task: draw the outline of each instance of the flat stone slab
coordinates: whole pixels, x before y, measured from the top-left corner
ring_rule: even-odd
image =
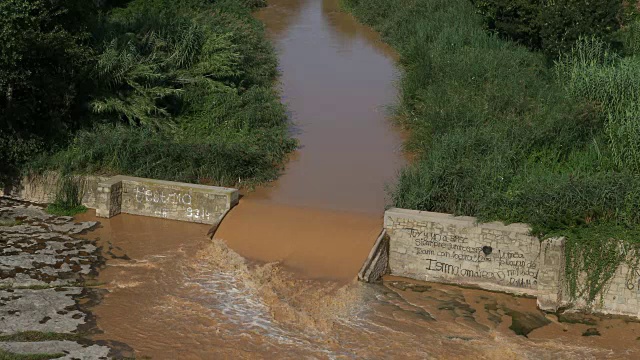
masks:
[[[89,230],[96,226],[96,222],[75,223],[71,217],[60,217],[49,215],[40,207],[0,198],[0,218],[6,224],[15,224],[11,226],[0,226],[0,287],[12,287],[53,286],[75,284],[94,271],[95,265],[100,262],[98,250],[90,241],[74,238],[70,236]]]
[[[0,334],[5,335],[19,332],[30,331],[69,333],[76,331],[79,326],[85,324],[86,314],[76,308],[76,301],[73,297],[82,294],[82,288],[75,288],[61,289],[52,288],[39,290],[25,289],[18,289],[0,290]]]
[[[87,346],[71,341],[44,341],[40,342],[0,342],[0,349],[13,353],[20,354],[64,354],[66,355],[55,359],[79,359],[88,360],[109,359],[108,355],[110,350],[108,347],[94,344]]]
[[[0,197],[0,335],[9,335],[25,332],[71,334],[93,330],[93,316],[80,302],[93,297],[96,293],[84,286],[86,280],[94,277],[103,261],[100,251],[92,241],[73,236],[96,227],[97,222],[76,222],[72,217],[51,215],[45,212],[43,207]],[[89,339],[82,339],[78,342],[66,340],[28,342],[16,341],[0,341],[0,348],[10,353],[27,354],[65,354],[58,359],[107,359],[114,350],[109,346],[96,344]],[[116,346],[126,349],[126,344],[116,344]]]

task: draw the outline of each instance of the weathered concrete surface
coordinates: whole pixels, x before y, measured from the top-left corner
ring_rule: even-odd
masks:
[[[122,212],[131,214],[171,219],[192,222],[218,225],[228,210],[237,204],[239,199],[238,189],[175,182],[141,178],[117,175],[112,177],[84,176],[76,176],[77,181],[81,184],[83,197],[82,204],[89,208],[94,208],[98,217],[104,217],[109,218]],[[4,195],[14,199],[41,204],[54,202],[60,179],[59,175],[54,172],[48,172],[38,176],[24,177],[19,184],[4,189]]]
[[[211,224],[217,224],[227,211],[238,203],[239,194],[235,189],[148,179],[122,176],[117,176],[102,182],[98,186],[98,197],[96,215],[102,217],[111,217],[119,212],[140,215],[165,218],[184,221]]]
[[[40,204],[46,204],[54,201],[59,187],[60,177],[58,173],[49,171],[39,175],[26,176],[18,183],[4,189],[4,195],[14,199]],[[98,183],[107,179],[107,177],[97,176],[80,176],[76,178],[82,186],[82,193],[83,195],[82,204],[89,208],[95,208],[98,185]]]
[[[392,275],[404,276],[426,281],[445,282],[469,285],[476,285],[486,289],[537,296],[540,265],[541,244],[537,238],[529,235],[529,227],[522,224],[504,225],[500,223],[477,224],[475,217],[457,217],[446,214],[399,209],[390,209],[385,214],[385,228],[390,237],[390,256],[389,264]]]
[[[389,250],[389,266],[391,274],[427,281],[476,286],[487,290],[508,292],[520,295],[537,296],[539,308],[548,311],[555,311],[563,304],[564,284],[564,238],[541,240],[529,235],[530,229],[526,224],[478,223],[474,217],[458,217],[446,214],[400,209],[390,209],[385,214],[385,229],[390,237]]]
[[[626,263],[622,263],[616,270],[614,276],[603,290],[601,294],[597,295],[593,302],[587,302],[585,297],[573,300],[568,298],[567,296],[563,297],[563,306],[574,309],[581,310],[585,309],[594,312],[606,314],[630,316],[640,318],[640,269],[634,269]],[[632,263],[638,259],[638,255],[633,250],[628,256],[628,260]]]
[[[0,251],[0,285],[18,287],[41,285],[64,285],[76,282],[93,271],[93,266],[99,263],[99,257],[96,247],[89,241],[72,238],[70,235],[79,233],[95,226],[96,222],[90,222],[74,224],[72,218],[50,216],[37,207],[32,205],[12,207],[0,207],[0,219],[21,219],[19,225],[0,227],[1,246]]]
[[[389,237],[389,268],[391,274],[426,281],[476,286],[484,289],[535,296],[539,308],[546,311],[554,311],[563,308],[607,314],[632,316],[640,319],[640,270],[629,267],[628,263],[634,263],[640,256],[635,249],[620,248],[621,253],[627,253],[627,262],[618,267],[614,276],[594,302],[587,302],[584,298],[570,299],[565,271],[565,238],[552,238],[541,241],[530,235],[530,228],[525,224],[478,223],[474,217],[457,217],[453,215],[393,208],[385,212],[385,229]]]
[[[567,294],[567,285],[565,279],[565,238],[550,238],[542,241],[541,245],[539,271],[537,284],[538,288],[537,300],[537,304],[539,308],[545,311],[556,311],[562,306]]]
[[[95,297],[94,291],[83,285],[95,275],[103,260],[98,249],[92,241],[71,237],[96,226],[96,222],[75,223],[71,217],[60,217],[47,214],[41,207],[0,197],[0,335],[8,335],[28,331],[61,333],[68,334],[84,332],[92,328],[92,314],[80,303],[90,301]],[[13,353],[64,353],[68,359],[105,359],[111,350],[109,347],[95,344],[86,339],[82,344],[71,341],[45,341],[36,343],[9,341],[0,341],[0,348]]]
[[[383,275],[384,275],[388,272],[389,254],[389,238],[384,229],[377,239],[370,253],[362,267],[358,275],[358,280],[372,283],[381,280]]]
[[[73,297],[81,294],[82,288],[76,287],[74,288],[53,288],[36,290],[30,289],[16,289],[0,290],[0,335],[4,335],[26,331],[69,333],[74,332],[81,325],[86,323],[86,314],[75,308],[76,301]]]

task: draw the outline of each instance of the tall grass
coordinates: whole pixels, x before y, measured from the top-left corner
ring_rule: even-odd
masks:
[[[192,139],[178,139],[171,135],[144,128],[129,127],[122,125],[103,125],[91,130],[78,134],[73,144],[64,151],[40,159],[33,165],[37,167],[44,167],[50,164],[58,164],[63,171],[77,173],[110,175],[119,174],[194,183],[215,184],[226,186],[242,185],[251,186],[259,182],[266,182],[274,179],[278,174],[279,166],[291,148],[290,142],[283,140],[279,131],[264,131],[259,134],[235,134],[231,132],[209,140],[200,138]]]
[[[608,50],[606,45],[603,41],[596,38],[581,38],[570,53],[562,55],[556,63],[556,71],[567,92],[577,101],[589,102],[597,105],[606,118],[605,130],[608,137],[613,159],[619,170],[627,169],[636,172],[640,172],[640,56],[622,58]]]
[[[484,31],[482,20],[469,0],[343,0],[344,5],[362,21],[374,27],[398,50],[403,71],[399,112],[400,123],[411,132],[407,147],[418,155],[417,160],[402,171],[397,186],[392,193],[396,207],[478,216],[481,220],[530,223],[538,236],[567,235],[568,268],[583,269],[601,265],[602,269],[616,268],[618,259],[607,252],[614,247],[603,246],[611,239],[637,243],[640,217],[640,172],[637,168],[639,139],[636,108],[639,68],[635,59],[617,59],[599,41],[581,40],[572,52],[561,57],[556,68],[550,67],[544,56]],[[587,294],[591,300],[613,272],[598,272],[581,285],[574,281],[574,295]],[[600,258],[584,255],[585,246],[597,246],[607,253]],[[610,229],[604,238],[602,229]]]
[[[62,174],[58,180],[56,196],[53,202],[49,204],[46,210],[49,214],[64,216],[72,216],[86,211],[88,209],[81,203],[84,196],[85,185],[83,178],[80,176]]]

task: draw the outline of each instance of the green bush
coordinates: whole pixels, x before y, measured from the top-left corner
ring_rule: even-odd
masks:
[[[619,40],[623,45],[623,54],[628,55],[640,55],[640,20],[636,19],[633,19],[620,30],[618,34]]]
[[[269,181],[277,177],[279,166],[294,145],[291,141],[282,139],[282,135],[278,129],[244,134],[220,134],[218,138],[204,139],[188,139],[179,140],[171,135],[146,128],[139,128],[120,125],[103,125],[89,131],[84,131],[79,134],[69,148],[54,155],[41,158],[33,164],[36,169],[54,167],[70,173],[93,174],[126,174],[134,176],[194,183],[217,184],[231,186],[236,184],[250,186],[256,183]]]
[[[25,134],[21,134],[15,131],[4,129],[0,131],[0,188],[10,183],[20,172],[20,165],[26,163],[31,160],[32,156],[43,151],[44,147],[42,139],[36,136],[29,136]]]
[[[91,65],[94,54],[87,41],[93,17],[98,14],[91,1],[73,0],[63,2],[40,0],[3,0],[0,4],[0,184],[15,175],[27,158],[55,144],[81,125],[83,119],[77,115],[82,112],[82,102],[87,86],[87,70]]]
[[[640,57],[635,56],[622,58],[608,50],[607,46],[603,41],[596,38],[581,38],[570,52],[562,55],[556,63],[556,69],[560,82],[564,84],[567,92],[575,101],[597,104],[598,110],[606,120],[605,129],[613,159],[619,171],[629,170],[640,174],[640,70]]]
[[[26,354],[22,354],[9,352],[3,349],[0,349],[0,360],[46,360],[60,358],[66,355],[65,353],[44,353]]]
[[[479,13],[483,15],[486,25],[489,30],[522,44],[532,49],[542,49],[542,21],[541,16],[543,11],[545,0],[470,0],[476,5]]]
[[[576,40],[582,36],[596,36],[616,43],[615,33],[620,27],[624,9],[622,0],[557,0],[553,1],[541,0],[473,0],[479,11],[484,17],[487,28],[503,36],[525,45],[532,49],[540,50],[552,57],[556,57],[559,53],[570,50]]]
[[[95,85],[87,105],[92,125],[76,133],[68,144],[30,163],[30,171],[59,170],[65,173],[79,173],[124,174],[170,180],[222,185],[251,185],[272,180],[276,177],[288,154],[296,148],[296,142],[289,136],[286,112],[275,89],[277,59],[271,46],[265,37],[262,25],[252,17],[250,10],[256,3],[237,0],[190,0],[179,2],[164,0],[134,0],[122,7],[113,9],[96,28],[94,38],[96,52]]]

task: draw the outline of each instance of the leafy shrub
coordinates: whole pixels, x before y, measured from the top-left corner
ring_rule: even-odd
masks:
[[[477,6],[478,12],[483,15],[488,29],[524,45],[532,49],[542,49],[542,25],[541,16],[545,1],[546,0],[471,0]]]
[[[523,44],[532,49],[540,50],[554,58],[561,52],[570,50],[574,42],[581,36],[595,36],[615,42],[614,34],[619,28],[623,9],[623,0],[602,0],[598,1],[584,0],[558,0],[554,1],[542,0],[473,0],[480,13],[484,16],[487,28],[503,36]]]
[[[609,50],[604,42],[596,38],[581,38],[575,45],[570,52],[562,55],[556,63],[556,70],[560,80],[564,85],[568,94],[578,101],[583,101],[598,104],[599,110],[606,119],[606,124],[605,128],[613,158],[618,170],[630,170],[636,173],[640,172],[640,70],[640,57],[621,58]]]
[[[0,187],[7,185],[20,173],[20,165],[27,163],[33,155],[43,151],[44,147],[40,138],[17,133],[14,131],[4,129],[0,131]]]
[[[618,34],[620,41],[623,45],[623,53],[626,55],[640,55],[640,19],[634,19],[627,24],[620,30]]]
[[[51,164],[68,172],[87,174],[102,174],[109,175],[118,174],[195,183],[212,183],[229,186],[238,184],[247,185],[273,180],[278,174],[278,169],[284,158],[294,145],[291,141],[283,140],[279,131],[266,131],[259,134],[241,135],[225,134],[216,139],[186,139],[179,141],[165,133],[146,128],[138,128],[119,125],[103,125],[91,130],[79,133],[72,145],[67,150],[59,152],[51,157],[43,157],[33,164],[37,169],[48,168]]]
[[[77,116],[81,111],[82,98],[87,86],[86,71],[92,63],[93,53],[87,42],[92,18],[97,13],[91,1],[73,0],[63,2],[40,0],[3,0],[0,5],[0,183],[15,174],[26,158],[55,144],[66,137],[70,131],[77,129],[84,120]]]
[[[585,0],[558,0],[546,2],[540,17],[541,27],[542,48],[545,53],[556,56],[563,52],[570,51],[574,43],[582,36],[593,36],[604,39],[610,42],[614,41],[613,35],[620,27],[620,23],[623,7],[623,0],[601,0],[597,1]]]
[[[76,134],[68,146],[46,155],[31,164],[31,170],[57,169],[69,173],[125,174],[170,180],[223,185],[254,184],[271,180],[277,176],[283,162],[297,144],[289,136],[285,110],[274,87],[277,60],[259,22],[252,18],[247,2],[236,0],[190,0],[179,2],[164,0],[133,0],[123,7],[113,9],[96,31],[94,37],[98,54],[95,69],[96,86],[89,102],[93,126],[88,126]]]

